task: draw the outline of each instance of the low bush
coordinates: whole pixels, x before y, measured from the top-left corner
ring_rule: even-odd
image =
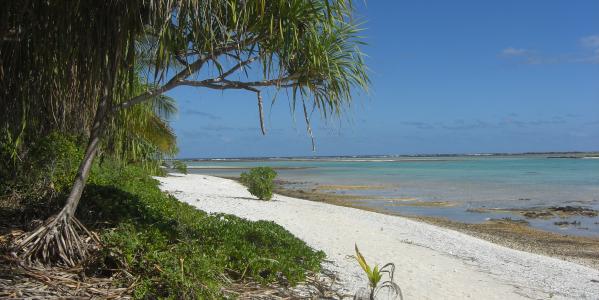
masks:
[[[183,162],[178,160],[174,160],[176,161],[173,161],[173,169],[177,170],[178,171],[183,174],[188,174],[187,165]]]
[[[31,158],[26,166],[27,171],[30,175],[35,174],[34,181],[40,177],[47,177],[52,188],[59,192],[63,192],[71,187],[80,162],[83,158],[84,150],[78,145],[82,144],[74,137],[54,132],[40,140],[33,146],[29,155]]]
[[[44,218],[53,213],[61,206],[64,194],[68,192],[76,174],[79,163],[83,156],[83,151],[80,140],[76,137],[53,132],[23,147],[28,151],[20,151],[15,149],[15,145],[5,137],[0,137],[0,210],[0,224],[13,222],[19,224],[26,220],[30,222],[32,218]],[[10,221],[3,220],[9,215],[14,215],[18,218]]]
[[[272,168],[268,167],[256,167],[251,169],[250,169],[249,173],[242,173],[240,177],[240,181],[248,187],[248,191],[253,195],[257,197],[262,200],[270,200],[273,194],[274,184],[273,180],[274,180],[277,174]]]
[[[0,171],[0,176],[3,180],[0,185],[11,185],[26,187],[30,190],[37,188],[51,188],[59,192],[69,187],[72,182],[77,170],[80,161],[83,157],[83,152],[76,137],[60,134],[55,132],[43,137],[27,147],[29,150],[19,156],[11,155],[11,146],[5,141],[0,141],[0,158],[2,161]]]

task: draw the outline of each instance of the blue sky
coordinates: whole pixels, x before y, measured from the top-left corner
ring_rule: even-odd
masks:
[[[292,114],[285,94],[280,92],[273,106],[269,104],[275,93],[265,94],[267,136],[261,136],[255,94],[238,91],[213,91],[195,88],[178,88],[168,94],[178,100],[180,113],[171,123],[177,134],[181,157],[218,157],[451,153],[599,150],[599,0],[522,0],[482,1],[478,0],[434,1],[409,1],[369,1],[358,4],[357,13],[365,22],[363,34],[368,45],[362,49],[367,55],[372,85],[368,94],[356,93],[352,106],[341,119],[322,120],[316,112],[312,118],[317,150],[313,153],[300,110]]]

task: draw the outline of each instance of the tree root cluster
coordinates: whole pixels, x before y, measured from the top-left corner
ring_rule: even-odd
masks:
[[[20,237],[14,242],[13,251],[14,255],[19,257],[25,263],[31,265],[37,264],[73,267],[83,261],[88,255],[90,251],[100,246],[100,241],[97,235],[87,230],[83,224],[74,217],[70,217],[63,211],[57,215],[51,217],[35,230]]]

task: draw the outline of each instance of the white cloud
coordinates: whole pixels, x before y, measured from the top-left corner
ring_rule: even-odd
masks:
[[[583,49],[574,53],[566,53],[554,56],[547,56],[530,49],[510,47],[506,48],[501,51],[501,56],[507,59],[510,59],[516,62],[532,65],[567,63],[599,64],[599,35],[589,35],[591,36],[586,36],[579,39],[579,43]]]
[[[532,51],[528,50],[529,49],[519,48],[509,47],[502,50],[501,54],[505,56],[525,56],[530,55]]]
[[[581,45],[591,50],[593,53],[592,55],[587,57],[583,58],[583,61],[588,63],[599,64],[599,35],[590,35],[592,36],[587,36],[580,39],[580,41]]]
[[[551,58],[545,58],[540,55],[535,51],[530,49],[509,47],[501,50],[501,56],[507,59],[511,59],[520,63],[532,65],[549,64],[555,63],[557,59]]]
[[[599,52],[599,35],[590,35],[592,36],[587,36],[580,39],[581,44],[586,47],[594,49],[597,52]]]

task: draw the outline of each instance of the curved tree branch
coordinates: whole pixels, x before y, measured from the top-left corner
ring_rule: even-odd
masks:
[[[141,103],[166,92],[180,85],[180,82],[192,75],[201,69],[204,63],[228,52],[238,50],[247,47],[256,43],[259,41],[259,37],[253,37],[240,42],[227,44],[215,49],[211,54],[202,56],[194,62],[190,64],[183,64],[187,67],[174,76],[165,84],[157,88],[145,92],[128,100],[120,105],[114,107],[112,111],[115,112],[122,109],[125,109],[134,105]],[[238,69],[252,62],[257,59],[257,57],[240,63],[220,76],[224,78],[235,72]],[[225,77],[225,73],[229,73]],[[177,59],[181,59],[179,56]]]

